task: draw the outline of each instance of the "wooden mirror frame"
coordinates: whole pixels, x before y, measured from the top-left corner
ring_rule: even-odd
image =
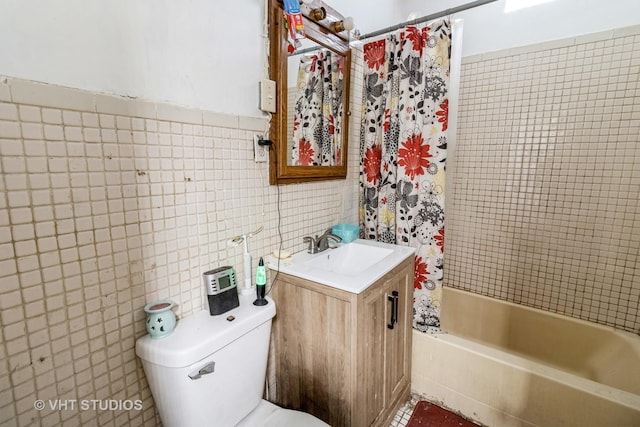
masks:
[[[347,174],[347,162],[350,108],[349,101],[351,62],[351,54],[346,31],[341,33],[342,37],[303,15],[304,28],[307,38],[345,57],[344,72],[342,132],[342,164],[338,166],[294,166],[288,164],[288,126],[287,122],[288,102],[288,46],[287,29],[285,25],[283,4],[277,0],[269,0],[269,13],[268,17],[269,27],[270,51],[269,62],[270,78],[276,82],[276,112],[272,116],[270,138],[274,144],[270,157],[270,184],[275,185],[341,179],[345,179]],[[343,18],[332,9],[324,6],[327,11],[327,24]],[[322,2],[315,0],[311,7],[319,7]]]

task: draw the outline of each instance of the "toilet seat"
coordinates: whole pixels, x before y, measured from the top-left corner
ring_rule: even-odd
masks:
[[[330,427],[330,426],[317,418],[309,414],[303,412],[281,408],[270,402],[262,400],[260,404],[246,417],[238,423],[236,427]]]

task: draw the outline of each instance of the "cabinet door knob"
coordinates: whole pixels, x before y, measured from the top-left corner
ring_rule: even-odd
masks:
[[[398,322],[398,306],[399,292],[394,290],[391,295],[387,295],[387,299],[391,304],[391,317],[390,321],[387,325],[388,329],[394,329],[394,325]]]

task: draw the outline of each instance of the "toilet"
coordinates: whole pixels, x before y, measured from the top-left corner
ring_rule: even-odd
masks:
[[[162,338],[151,338],[148,334],[136,341],[136,353],[141,360],[157,408],[164,427],[178,426],[247,427],[287,426],[328,427],[326,423],[306,413],[284,409],[262,399],[265,382],[271,323],[276,312],[275,303],[267,296],[268,305],[259,307],[253,305],[254,295],[240,295],[240,306],[221,315],[211,316],[208,311],[202,311],[179,320],[172,335]]]

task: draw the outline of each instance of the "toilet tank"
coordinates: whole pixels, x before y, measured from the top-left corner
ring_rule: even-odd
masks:
[[[258,307],[253,305],[254,295],[240,296],[240,306],[218,316],[211,316],[208,311],[202,311],[178,321],[174,333],[164,338],[152,339],[148,334],[136,341],[136,353],[142,360],[143,367],[157,408],[164,426],[234,426],[260,403],[264,389],[271,323],[275,313],[275,303],[268,296],[269,305]]]

